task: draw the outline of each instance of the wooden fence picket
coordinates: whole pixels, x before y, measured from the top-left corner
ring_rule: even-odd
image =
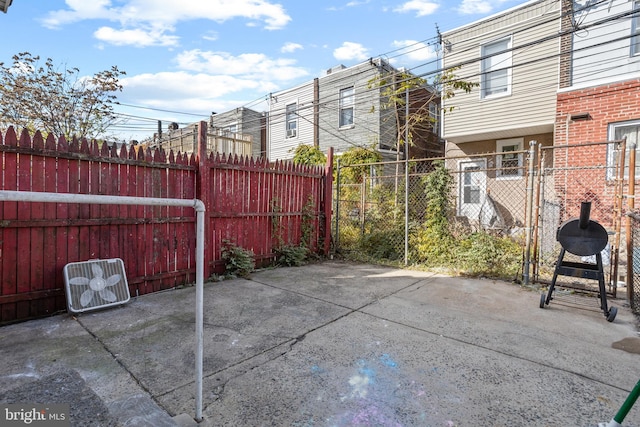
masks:
[[[10,127],[0,138],[0,156],[3,166],[0,175],[0,190],[121,196],[201,199],[206,207],[205,277],[225,271],[221,256],[222,242],[227,240],[254,252],[259,265],[273,262],[275,247],[280,244],[299,245],[305,225],[304,212],[310,200],[312,205],[312,249],[319,249],[320,234],[318,226],[323,213],[324,172],[279,161],[272,165],[266,160],[207,153],[201,142],[196,153],[177,153],[138,147],[111,147],[82,139],[67,140],[49,135],[45,138],[37,131],[32,138],[26,130],[18,138],[14,129]],[[19,202],[0,201],[0,324],[49,315],[66,310],[62,269],[67,263],[92,259],[123,258],[132,295],[140,295],[191,283],[195,280],[195,211],[181,207]],[[201,141],[206,141],[206,135],[200,135]]]

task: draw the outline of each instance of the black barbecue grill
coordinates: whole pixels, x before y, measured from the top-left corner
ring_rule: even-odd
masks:
[[[568,276],[599,281],[599,296],[602,309],[606,318],[610,323],[614,320],[618,309],[614,307],[608,308],[601,251],[608,245],[608,234],[605,228],[597,222],[589,219],[591,206],[591,202],[582,202],[579,218],[571,219],[565,222],[558,228],[556,237],[562,247],[557,262],[551,284],[546,295],[542,293],[540,301],[540,309],[548,305],[553,298],[553,293],[558,275]],[[590,263],[565,261],[564,257],[567,251],[580,257],[595,256],[596,264]]]

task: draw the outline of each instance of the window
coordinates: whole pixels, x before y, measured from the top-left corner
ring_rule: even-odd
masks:
[[[340,90],[339,108],[340,112],[339,123],[339,127],[353,126],[354,122],[354,87],[351,87]]]
[[[629,150],[634,143],[636,147],[636,154],[639,152],[638,147],[640,132],[640,120],[638,121],[609,124],[609,140],[621,140],[626,138],[625,169],[625,178],[628,178],[629,154]],[[613,144],[611,144],[608,150],[607,161],[607,179],[615,179],[616,172],[615,168],[618,161],[617,153],[614,149]],[[636,181],[640,176],[640,162],[636,163],[635,173]]]
[[[486,98],[507,95],[511,93],[511,77],[512,55],[510,51],[511,47],[511,37],[484,45],[481,47],[481,94],[482,98]]]
[[[631,56],[640,55],[640,14],[637,12],[640,11],[640,1],[634,1],[633,3],[634,11],[637,11],[632,16],[631,36],[630,40],[631,46]]]
[[[514,138],[516,139],[498,140],[496,143],[498,155],[497,154],[496,176],[502,178],[515,177],[519,177],[523,175],[523,154],[518,152],[523,150],[523,138]]]
[[[292,138],[297,136],[297,105],[295,103],[286,105],[286,138]]]
[[[432,102],[430,103],[429,104],[429,115],[431,123],[432,131],[432,133],[439,136],[439,109],[437,104]]]
[[[222,128],[222,129],[224,132],[233,133],[237,133],[237,124],[232,124]]]
[[[466,204],[476,204],[480,203],[481,195],[481,190],[479,186],[475,183],[474,176],[481,169],[477,166],[465,168],[463,175],[463,202]]]

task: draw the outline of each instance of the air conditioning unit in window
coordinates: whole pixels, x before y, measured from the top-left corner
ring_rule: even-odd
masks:
[[[79,313],[127,303],[130,299],[129,289],[122,259],[117,258],[102,260],[92,260],[83,262],[69,263],[63,268],[68,310],[73,313]]]
[[[296,129],[288,129],[287,132],[287,136],[288,138],[295,137],[296,135]]]

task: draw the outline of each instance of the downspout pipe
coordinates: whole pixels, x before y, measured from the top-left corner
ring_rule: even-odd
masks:
[[[196,213],[196,323],[195,376],[196,390],[195,417],[196,421],[202,421],[202,394],[203,372],[203,353],[204,349],[203,340],[204,258],[204,216],[206,210],[203,202],[198,199],[180,199],[95,195],[40,192],[28,192],[0,190],[0,201],[69,203],[92,204],[125,205],[167,206],[178,207],[192,207]]]

